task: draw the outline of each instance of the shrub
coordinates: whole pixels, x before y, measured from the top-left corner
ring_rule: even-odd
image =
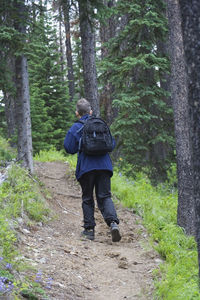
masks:
[[[8,143],[5,139],[0,136],[0,163],[3,164],[7,161],[11,161],[12,159],[16,157],[16,150],[10,147]]]

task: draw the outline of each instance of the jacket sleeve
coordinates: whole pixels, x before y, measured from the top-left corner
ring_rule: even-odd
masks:
[[[76,133],[75,135],[71,129],[70,129],[66,135],[64,142],[64,147],[67,153],[74,154],[78,152],[78,144],[79,142],[77,138]]]

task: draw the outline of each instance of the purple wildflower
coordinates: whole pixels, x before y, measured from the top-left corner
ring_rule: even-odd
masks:
[[[42,281],[42,272],[40,271],[38,271],[36,275],[35,282],[41,283],[40,282]]]
[[[51,289],[52,285],[53,278],[49,277],[47,281],[46,289],[47,287],[47,289]]]
[[[6,269],[9,270],[13,269],[12,268],[12,264],[8,263],[6,265]]]
[[[14,287],[13,283],[10,281],[8,281],[8,278],[4,277],[0,277],[0,295],[5,294],[11,292]]]

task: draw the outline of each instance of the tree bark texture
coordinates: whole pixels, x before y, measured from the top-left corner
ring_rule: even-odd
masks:
[[[113,83],[107,82],[104,86],[102,92],[100,96],[100,106],[103,107],[104,112],[105,116],[105,120],[110,126],[113,120],[113,116],[114,112],[112,106],[112,93],[114,92],[114,88],[112,84]],[[104,44],[114,37],[116,32],[116,19],[112,17],[107,20],[106,24],[100,24],[100,31],[101,51],[101,58],[104,59],[108,54],[108,49]],[[104,0],[104,5],[106,5],[110,8],[114,6],[115,2],[114,0]]]
[[[62,32],[62,11],[60,6],[59,9],[59,48],[60,56],[61,68],[63,83],[65,79],[64,78],[64,61],[63,48],[62,39],[63,41]]]
[[[193,0],[189,1],[183,0],[179,0],[180,6],[182,21],[183,38],[187,70],[188,80],[188,89],[189,103],[191,118],[191,126],[192,148],[193,175],[194,185],[194,195],[196,218],[196,237],[198,249],[199,267],[199,278],[200,276],[200,70],[200,32],[199,28],[200,12],[200,4],[199,0]]]
[[[16,77],[17,91],[15,107],[16,107],[16,117],[18,132],[18,160],[22,161],[22,165],[26,168],[30,170],[31,173],[33,173],[32,145],[31,125],[30,108],[29,87],[29,83],[27,65],[27,58],[23,55],[16,59]]]
[[[192,153],[191,146],[189,122],[189,112],[188,99],[187,80],[184,56],[183,42],[181,26],[181,21],[178,0],[167,0],[167,6],[170,35],[170,40],[171,72],[172,76],[171,83],[171,92],[174,114],[175,131],[176,141],[177,166],[178,184],[178,204],[177,219],[178,225],[184,228],[186,233],[193,235],[195,234],[195,212],[194,207],[193,184],[193,177],[191,155]]]
[[[80,28],[81,40],[82,50],[83,70],[84,84],[85,98],[90,102],[94,115],[99,116],[100,114],[99,101],[97,81],[97,75],[95,57],[95,35],[93,27],[92,20],[90,15],[91,7],[89,0],[79,0],[79,8]]]
[[[69,0],[66,0],[62,2],[62,6],[64,19],[65,32],[66,36],[65,44],[66,42],[66,55],[67,61],[68,79],[68,83],[70,100],[72,101],[74,96],[75,91],[74,76],[73,64],[72,55],[71,41],[70,26],[69,7]]]
[[[155,155],[162,161],[165,162],[166,160],[173,151],[172,147],[167,143],[161,142],[159,142],[153,145]],[[165,40],[158,40],[157,43],[157,50],[160,57],[169,57],[170,53],[170,38],[168,33]],[[171,74],[167,73],[168,72],[163,72],[163,70],[159,70],[159,73],[160,87],[167,92],[171,91],[170,85],[171,87]],[[174,127],[174,122],[173,115],[168,115],[168,119],[166,119],[166,121],[168,125],[168,130],[173,133]],[[172,100],[171,96],[166,96],[161,99],[165,102],[168,107],[172,108]],[[167,9],[165,9],[164,14],[167,19]],[[167,0],[164,0],[164,2],[167,6]]]
[[[27,63],[26,57],[22,54],[17,56],[15,61],[16,83],[16,99],[15,103],[16,115],[16,119],[18,134],[18,160],[22,161],[22,166],[30,170],[31,174],[33,171],[32,144],[31,124],[30,109],[29,83]],[[20,1],[15,1],[15,6],[17,15],[17,19],[15,27],[20,33],[26,33],[26,28],[24,23],[25,13],[26,8],[24,2]]]

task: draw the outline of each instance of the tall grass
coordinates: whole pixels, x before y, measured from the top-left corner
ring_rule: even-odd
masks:
[[[21,268],[26,269],[24,262],[20,258],[18,246],[18,237],[17,230],[23,226],[28,227],[40,222],[48,221],[49,210],[43,197],[40,191],[40,187],[37,181],[29,175],[27,171],[22,168],[18,165],[13,163],[7,173],[7,178],[0,186],[0,299],[22,299],[21,297],[25,290],[28,298],[33,299],[37,299],[45,292],[40,288],[39,284],[34,283],[32,277],[26,276],[26,278],[20,275],[19,276]],[[29,298],[31,294],[33,298]]]
[[[0,224],[1,222],[0,231],[0,256],[10,258],[15,254],[13,242],[15,241],[14,232],[11,230],[13,226],[8,226],[14,223],[16,228],[20,225],[15,220],[19,218],[24,218],[24,222],[33,220],[37,222],[41,221],[45,221],[49,211],[46,205],[45,201],[40,192],[39,184],[32,179],[29,175],[27,171],[23,169],[19,166],[14,163],[8,171],[7,178],[0,187]]]
[[[147,177],[142,174],[138,174],[137,180],[129,180],[124,176],[116,172],[112,179],[112,191],[123,204],[125,207],[133,208],[136,213],[142,216],[145,225],[154,241],[154,246],[164,260],[164,263],[160,266],[160,270],[155,271],[155,284],[156,286],[155,299],[160,299],[173,300],[178,299],[183,300],[196,299],[200,299],[200,295],[198,289],[198,274],[197,255],[196,244],[193,237],[187,237],[179,226],[176,225],[177,197],[177,192],[171,192],[164,186],[160,186],[156,188],[151,185]]]
[[[57,161],[66,161],[66,158],[63,152],[59,151],[57,151],[53,148],[50,150],[42,150],[34,156],[34,158],[36,161],[45,162],[50,161],[48,162]]]
[[[59,161],[68,162],[70,167],[73,169],[75,169],[76,165],[77,157],[76,153],[75,155],[68,155],[61,151],[58,151],[52,148],[53,149],[46,151],[48,150],[43,150],[39,152],[39,153],[35,155],[34,160],[42,162],[48,162]]]

